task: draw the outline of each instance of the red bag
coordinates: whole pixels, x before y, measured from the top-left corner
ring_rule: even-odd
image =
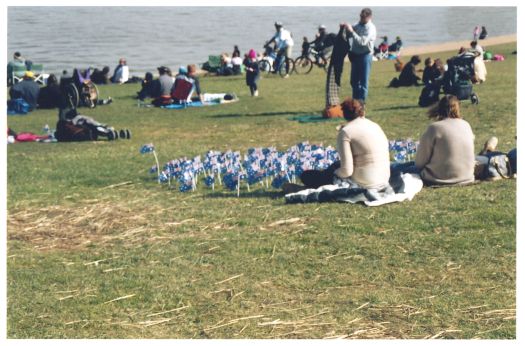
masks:
[[[19,142],[32,142],[40,140],[48,139],[48,135],[40,136],[33,133],[27,132],[20,132],[15,138],[15,140]]]

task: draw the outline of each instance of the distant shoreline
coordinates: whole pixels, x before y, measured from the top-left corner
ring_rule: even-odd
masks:
[[[401,56],[410,56],[418,54],[422,55],[424,54],[437,53],[447,51],[457,51],[461,46],[466,48],[470,47],[470,40],[461,40],[463,41],[458,41],[434,44],[429,45],[413,46],[408,46],[401,51]],[[508,43],[517,42],[517,34],[508,35],[493,37],[489,37],[483,40],[479,41],[482,46],[489,46]]]

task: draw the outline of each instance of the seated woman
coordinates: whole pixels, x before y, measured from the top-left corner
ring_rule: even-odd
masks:
[[[460,109],[460,103],[455,95],[445,95],[435,106],[431,107],[428,114],[429,118],[438,120],[428,126],[427,130],[422,134],[416,154],[415,162],[399,165],[402,167],[393,167],[392,173],[401,172],[419,173],[422,179],[426,185],[468,184],[474,181],[474,135],[468,122],[461,118]]]
[[[394,78],[391,82],[389,86],[392,87],[414,86],[418,86],[421,79],[417,74],[416,70],[416,66],[421,62],[419,55],[414,55],[411,59],[403,68],[398,78]]]
[[[365,118],[365,110],[362,102],[348,98],[342,104],[343,116],[349,122],[339,129],[337,140],[337,149],[340,159],[324,171],[318,171],[312,170],[303,172],[300,177],[305,186],[286,184],[282,187],[286,193],[293,192],[306,188],[317,188],[324,185],[336,183],[347,183],[352,187],[358,187],[370,189],[382,189],[388,186],[390,174],[390,163],[387,138],[379,125]]]

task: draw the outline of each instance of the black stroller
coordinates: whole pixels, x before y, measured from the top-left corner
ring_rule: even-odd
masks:
[[[479,99],[477,95],[473,90],[472,79],[475,75],[474,68],[474,60],[476,57],[473,53],[467,52],[449,59],[447,62],[448,68],[443,77],[443,89],[445,93],[455,95],[460,100],[466,100],[470,99],[472,104],[479,104]]]

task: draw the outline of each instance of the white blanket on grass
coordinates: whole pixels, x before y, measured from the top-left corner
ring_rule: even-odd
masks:
[[[387,187],[381,190],[356,187],[351,187],[347,184],[331,185],[322,186],[316,189],[308,189],[285,195],[285,199],[286,203],[332,202],[333,201],[353,203],[363,202],[367,206],[378,206],[389,203],[400,202],[407,200],[412,200],[415,195],[423,188],[423,183],[419,175],[406,173],[391,178]]]

